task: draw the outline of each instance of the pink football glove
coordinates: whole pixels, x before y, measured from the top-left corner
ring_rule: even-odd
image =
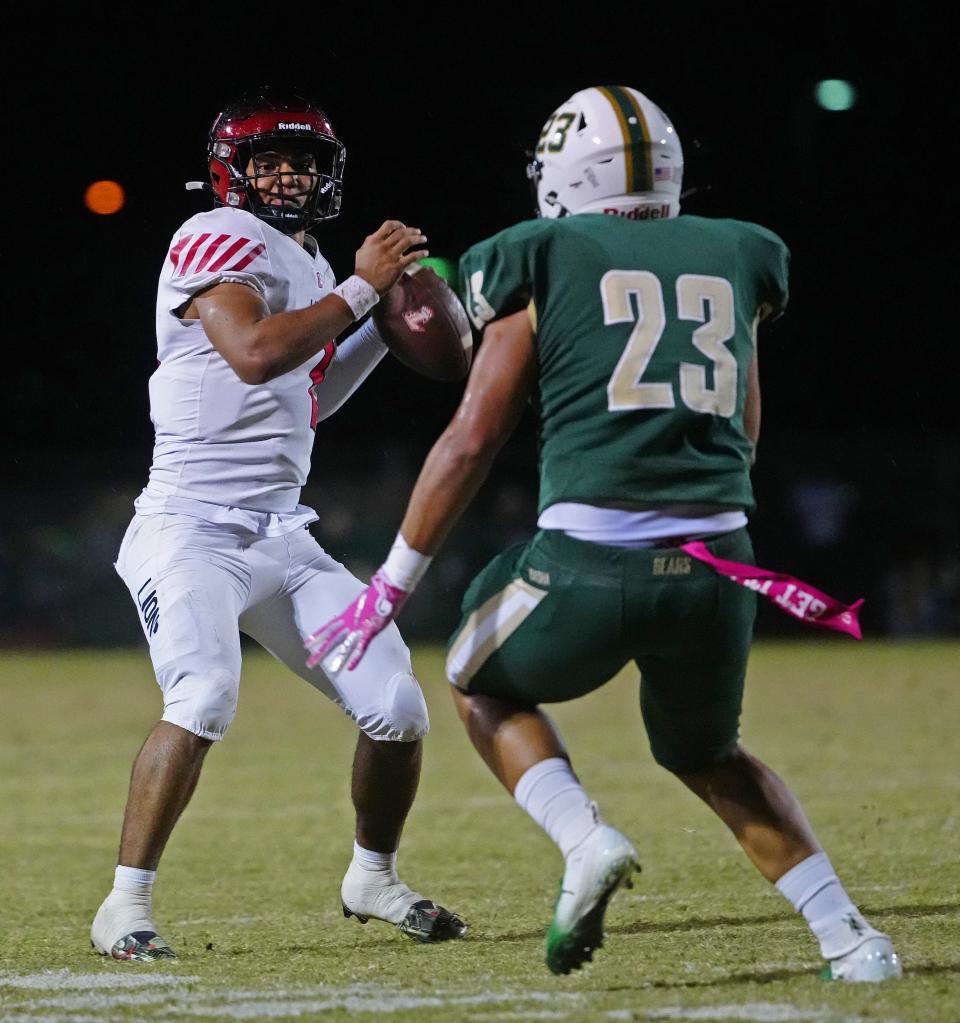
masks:
[[[345,610],[315,631],[303,644],[311,652],[306,662],[308,668],[313,668],[336,646],[337,650],[328,667],[333,674],[339,672],[346,661],[348,670],[353,670],[361,660],[371,640],[392,622],[400,612],[409,595],[406,591],[390,583],[380,569],[373,577],[369,585]]]

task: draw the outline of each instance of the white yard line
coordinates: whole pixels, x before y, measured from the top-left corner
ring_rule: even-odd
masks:
[[[154,1020],[174,1021],[200,1017],[242,1021],[298,1019],[340,1009],[354,1014],[386,1014],[432,1008],[446,1010],[452,1018],[536,1020],[563,1020],[589,1006],[589,993],[549,991],[487,991],[437,990],[428,994],[409,989],[383,987],[372,983],[337,987],[313,986],[290,989],[230,989],[197,987],[198,976],[116,972],[78,973],[61,970],[28,975],[0,974],[0,991],[5,992],[4,1023],[102,1023],[106,1010],[141,1008]],[[759,1002],[700,1006],[672,1006],[643,1010],[612,1010],[597,1013],[597,1018],[613,1021],[643,1018],[653,1021],[772,1023],[902,1023],[895,1019],[860,1016],[828,1008],[804,1008],[789,1003]],[[499,1011],[470,1012],[501,1006]]]
[[[128,989],[148,987],[180,987],[187,983],[199,980],[199,977],[162,974],[151,975],[139,973],[91,973],[77,974],[65,969],[29,975],[0,974],[0,989],[5,987],[38,990],[93,990]]]
[[[760,1002],[752,1003],[691,1007],[669,1007],[658,1009],[646,1010],[645,1017],[651,1020],[704,1021],[747,1021],[751,1023],[901,1023],[897,1020],[848,1014],[830,1008],[812,1009],[781,1003]]]
[[[567,1006],[571,1012],[584,1006],[584,996],[577,993],[538,991],[483,991],[475,993],[441,990],[428,994],[370,984],[360,984],[343,987],[309,987],[286,990],[187,989],[198,977],[163,974],[148,975],[127,973],[77,974],[64,970],[24,976],[0,974],[0,991],[6,990],[4,1023],[88,1023],[102,1023],[104,1011],[119,1008],[141,1008],[148,1011],[151,1019],[173,1021],[198,1017],[259,1021],[303,1018],[338,1009],[354,1013],[386,1014],[428,1008],[448,1009],[455,1017],[470,1007],[498,1006],[508,1002],[519,1007],[505,1015],[517,1019],[563,1019],[569,1014],[556,1006]],[[22,994],[15,1002],[10,996],[15,991]]]
[[[534,1020],[561,1020],[569,1018],[570,1013],[566,1012],[547,1010],[540,1011],[518,1012],[501,1012],[474,1014],[471,1018],[480,1020],[499,1019]],[[628,1018],[633,1019],[632,1013]]]

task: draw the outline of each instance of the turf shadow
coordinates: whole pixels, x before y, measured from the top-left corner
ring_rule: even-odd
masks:
[[[720,927],[750,926],[800,921],[797,915],[788,910],[772,914],[745,916],[692,917],[684,920],[662,921],[638,920],[629,923],[606,926],[606,933],[613,935],[626,935],[652,933],[671,933],[704,930]],[[892,906],[866,906],[861,908],[868,918],[903,917],[923,917],[933,915],[948,914],[960,911],[960,903],[924,904]],[[545,928],[499,934],[489,933],[473,933],[473,939],[484,941],[523,941],[541,938],[546,934]]]
[[[647,989],[683,989],[725,987],[746,984],[764,984],[794,980],[807,977],[818,979],[822,963],[807,968],[783,969],[757,971],[745,970],[714,978],[692,978],[688,980],[641,981],[633,985],[617,985],[605,987],[604,991],[635,991]],[[960,962],[941,964],[930,963],[915,965],[908,962],[904,965],[904,979],[914,976],[960,975]]]
[[[740,971],[720,977],[710,978],[692,978],[688,980],[658,980],[642,981],[635,985],[621,985],[605,988],[605,991],[620,991],[656,989],[660,990],[706,988],[734,986],[746,984],[764,984],[794,980],[806,977],[817,978],[820,966],[814,965],[806,968],[748,971]]]
[[[687,920],[657,922],[646,920],[638,920],[631,923],[605,926],[606,934],[624,935],[646,933],[664,933],[690,931],[727,926],[747,926],[788,921],[794,919],[794,914],[788,912],[771,915],[742,917],[691,918]],[[489,933],[473,935],[475,939],[494,941],[521,941],[545,937],[547,923],[541,929],[500,934]]]
[[[750,926],[791,921],[796,919],[796,914],[788,912],[748,917],[715,917],[701,918],[693,917],[685,920],[660,922],[645,920],[638,920],[631,923],[606,927],[607,934],[619,934],[664,933],[705,930],[720,927]]]
[[[901,917],[924,917],[933,915],[948,914],[960,911],[960,901],[951,903],[899,905],[885,907],[868,905],[860,907],[866,917],[884,917],[888,916]]]

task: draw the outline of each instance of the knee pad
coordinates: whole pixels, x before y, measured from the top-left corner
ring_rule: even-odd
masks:
[[[212,740],[220,740],[237,712],[239,681],[229,672],[218,668],[201,673],[183,674],[168,688],[164,690],[164,720],[177,725],[201,737]]]
[[[429,718],[426,703],[416,678],[411,673],[401,672],[392,676],[382,688],[380,706],[370,713],[358,716],[357,721],[362,731],[375,740],[411,742],[423,737],[429,731]]]

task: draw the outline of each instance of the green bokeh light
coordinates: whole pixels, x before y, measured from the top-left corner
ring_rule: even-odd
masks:
[[[456,289],[458,285],[458,269],[457,262],[453,260],[441,257],[433,257],[431,256],[417,261],[423,265],[433,269],[436,274],[447,282],[452,288]]]
[[[816,101],[821,108],[831,111],[845,111],[850,109],[855,105],[857,98],[856,89],[849,81],[838,79],[827,79],[819,82],[815,88],[815,95]]]

